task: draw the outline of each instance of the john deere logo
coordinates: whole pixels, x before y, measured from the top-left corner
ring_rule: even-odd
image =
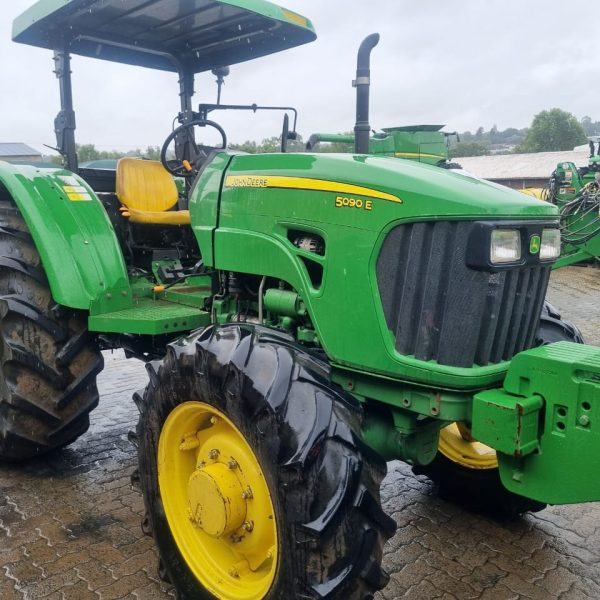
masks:
[[[537,254],[540,250],[540,248],[541,240],[539,235],[532,235],[530,238],[529,250],[531,254]]]

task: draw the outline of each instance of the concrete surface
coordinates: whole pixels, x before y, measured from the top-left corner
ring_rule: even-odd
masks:
[[[54,599],[159,599],[174,596],[173,591],[157,579],[157,560],[151,539],[141,534],[142,500],[129,483],[135,464],[135,453],[126,436],[138,417],[130,395],[145,384],[145,371],[140,363],[124,360],[121,353],[106,354],[106,368],[100,377],[101,404],[93,414],[91,430],[76,443],[55,456],[20,467],[0,467],[0,600],[49,598]],[[550,508],[512,523],[502,523],[462,510],[435,497],[426,478],[415,478],[406,465],[392,462],[382,490],[386,510],[396,519],[400,529],[386,547],[384,565],[391,574],[390,584],[378,598],[455,599],[560,598],[566,600],[600,598],[600,503]],[[567,317],[579,324],[588,342],[600,346],[600,270],[574,267],[553,273],[549,298]]]

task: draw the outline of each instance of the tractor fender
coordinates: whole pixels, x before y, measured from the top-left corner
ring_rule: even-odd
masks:
[[[33,165],[16,165],[0,161],[0,199],[13,199],[25,221],[41,258],[54,301],[68,307],[87,310],[93,314],[126,308],[131,305],[131,291],[121,250],[112,225],[102,204],[88,184],[78,176],[61,168],[37,167]]]

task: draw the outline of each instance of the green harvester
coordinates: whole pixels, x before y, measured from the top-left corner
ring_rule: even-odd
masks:
[[[449,168],[460,168],[458,165],[449,161],[449,141],[452,136],[459,137],[456,132],[451,133],[441,131],[444,125],[414,125],[383,128],[381,132],[374,132],[369,138],[369,154],[377,156],[387,156],[418,161],[427,164]],[[327,134],[319,133],[311,135],[306,145],[307,152],[313,150],[318,143],[323,142],[342,144],[347,144],[349,149],[355,145],[355,136],[351,134]]]
[[[369,153],[369,56],[379,36],[367,37],[358,51],[355,152],[351,154],[278,153],[250,155],[228,151],[226,131],[194,102],[194,74],[213,70],[219,78],[233,65],[312,42],[316,36],[309,19],[263,0],[40,0],[14,22],[14,41],[52,50],[62,103],[54,125],[65,168],[0,164],[0,458],[19,461],[61,448],[85,433],[98,398],[96,376],[103,367],[101,349],[123,348],[128,356],[147,361],[149,383],[134,399],[141,413],[135,436],[146,515],[144,529],[154,536],[165,572],[182,598],[245,600],[292,598],[367,598],[387,584],[381,565],[383,545],[397,527],[381,506],[379,489],[389,459],[403,459],[418,469],[435,463],[442,430],[450,469],[438,462],[433,477],[440,481],[476,481],[471,491],[499,509],[534,510],[545,505],[600,500],[600,483],[592,457],[600,453],[600,348],[565,341],[540,346],[540,322],[550,270],[560,251],[559,214],[555,206],[450,170]],[[77,167],[70,55],[97,58],[176,74],[181,102],[177,127],[165,137],[161,162],[122,158],[115,171]],[[217,147],[199,142],[208,127],[222,137]],[[289,110],[284,108],[283,151],[289,137]]]

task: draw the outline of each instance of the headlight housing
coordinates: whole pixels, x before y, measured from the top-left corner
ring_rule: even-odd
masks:
[[[520,231],[513,229],[495,229],[491,231],[490,258],[490,263],[495,264],[512,263],[520,261],[521,257],[521,236]]]
[[[540,259],[543,260],[555,259],[560,256],[561,248],[560,230],[555,228],[551,229],[544,229],[542,232],[540,250]]]

